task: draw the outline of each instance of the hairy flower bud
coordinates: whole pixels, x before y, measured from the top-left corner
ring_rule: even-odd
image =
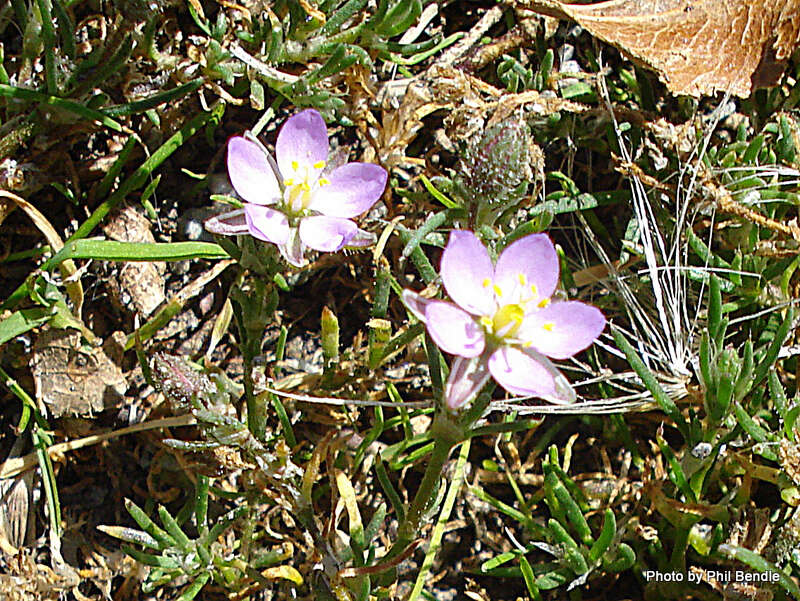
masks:
[[[531,179],[530,164],[530,135],[526,123],[516,119],[508,119],[486,129],[479,141],[472,143],[467,150],[461,164],[463,174],[461,181],[468,200],[477,205],[486,204],[494,208],[505,208],[517,203],[525,193],[528,184]]]

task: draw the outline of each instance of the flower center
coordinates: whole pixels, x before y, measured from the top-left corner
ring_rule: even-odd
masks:
[[[484,288],[492,287],[498,307],[493,316],[482,316],[479,321],[487,333],[501,339],[506,338],[513,338],[517,333],[524,320],[529,305],[534,302],[538,308],[545,308],[551,303],[550,298],[540,298],[536,284],[529,284],[524,273],[519,272],[510,289],[504,289],[493,283],[487,278],[482,283]],[[552,330],[553,324],[548,323],[543,326],[548,331]]]
[[[513,337],[522,323],[525,313],[524,307],[520,304],[508,304],[500,308],[494,315],[492,319],[492,329],[495,334],[500,337]]]
[[[326,161],[319,161],[311,165],[300,165],[298,161],[292,161],[291,165],[293,172],[292,176],[284,179],[283,183],[285,187],[284,198],[286,207],[292,214],[300,214],[307,210],[312,200],[314,188],[330,184],[330,181],[323,177],[319,177],[319,173],[326,165]]]

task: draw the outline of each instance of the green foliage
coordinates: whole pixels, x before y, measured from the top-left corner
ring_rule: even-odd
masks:
[[[163,506],[157,507],[161,528],[135,503],[126,499],[126,510],[142,530],[117,526],[99,526],[104,533],[130,544],[123,545],[124,552],[140,563],[151,567],[142,586],[143,592],[148,593],[177,580],[189,580],[178,598],[182,601],[194,599],[209,581],[232,591],[241,590],[242,582],[259,575],[257,569],[270,567],[291,557],[291,551],[275,552],[255,558],[250,565],[240,557],[230,555],[219,541],[220,537],[247,514],[247,507],[242,505],[216,518],[213,524],[209,522],[208,513],[210,478],[198,476],[195,494],[191,496],[181,513],[192,518],[192,526],[197,535],[193,540],[183,531],[189,524],[180,522]],[[270,573],[299,584],[303,578],[292,567],[284,565]],[[145,547],[144,552],[130,545]]]
[[[501,576],[520,576],[524,579],[529,592],[535,598],[543,591],[565,586],[567,591],[586,583],[594,572],[596,578],[603,573],[624,571],[631,568],[636,561],[636,555],[631,546],[622,541],[625,529],[619,529],[614,511],[608,507],[596,529],[591,528],[586,515],[590,510],[585,496],[579,487],[560,467],[557,447],[551,445],[547,459],[541,464],[545,475],[543,487],[544,500],[551,516],[543,527],[526,516],[473,488],[473,492],[519,522],[534,540],[521,549],[500,554],[481,564],[481,572]],[[543,552],[550,557],[548,561],[534,561],[533,557]],[[519,562],[519,567],[509,567],[505,565],[513,561]]]

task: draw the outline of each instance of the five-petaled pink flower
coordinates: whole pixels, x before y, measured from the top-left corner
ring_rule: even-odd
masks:
[[[227,152],[228,175],[235,190],[246,202],[243,209],[215,217],[206,222],[206,228],[215,233],[231,235],[248,233],[257,238],[277,245],[284,258],[292,265],[303,266],[305,247],[324,252],[335,252],[346,246],[366,246],[374,240],[374,236],[360,229],[351,219],[371,208],[383,193],[387,179],[387,171],[376,164],[352,162],[328,171],[326,167],[329,153],[329,144],[326,126],[319,112],[309,108],[289,118],[280,131],[276,141],[275,161],[254,137],[235,136],[229,140]]]
[[[452,232],[441,259],[441,276],[445,289],[454,303],[424,298],[411,290],[403,290],[403,300],[412,313],[425,323],[432,338],[441,349],[455,356],[445,390],[445,399],[449,408],[457,409],[472,399],[491,376],[504,388],[513,394],[538,397],[556,403],[569,403],[575,400],[575,391],[548,358],[565,359],[588,347],[604,330],[606,319],[596,307],[577,301],[564,301],[551,298],[559,281],[559,261],[553,244],[546,234],[529,235],[509,245],[493,265],[486,249],[472,232],[457,230]]]

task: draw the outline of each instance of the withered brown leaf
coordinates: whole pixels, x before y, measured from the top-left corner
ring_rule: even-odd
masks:
[[[746,98],[754,88],[776,85],[782,75],[785,60],[792,54],[800,39],[800,0],[760,0],[744,2],[740,0],[616,0],[586,5],[565,4],[554,0],[520,0],[520,6],[555,17],[574,20],[595,36],[615,46],[636,63],[654,70],[672,93],[697,97],[722,91]]]
[[[34,344],[30,365],[34,380],[37,398],[44,402],[51,414],[56,417],[68,414],[86,416],[117,405],[127,389],[127,383],[121,370],[108,356],[103,348],[88,348],[80,346],[80,333],[73,330],[46,329],[40,334]]]

